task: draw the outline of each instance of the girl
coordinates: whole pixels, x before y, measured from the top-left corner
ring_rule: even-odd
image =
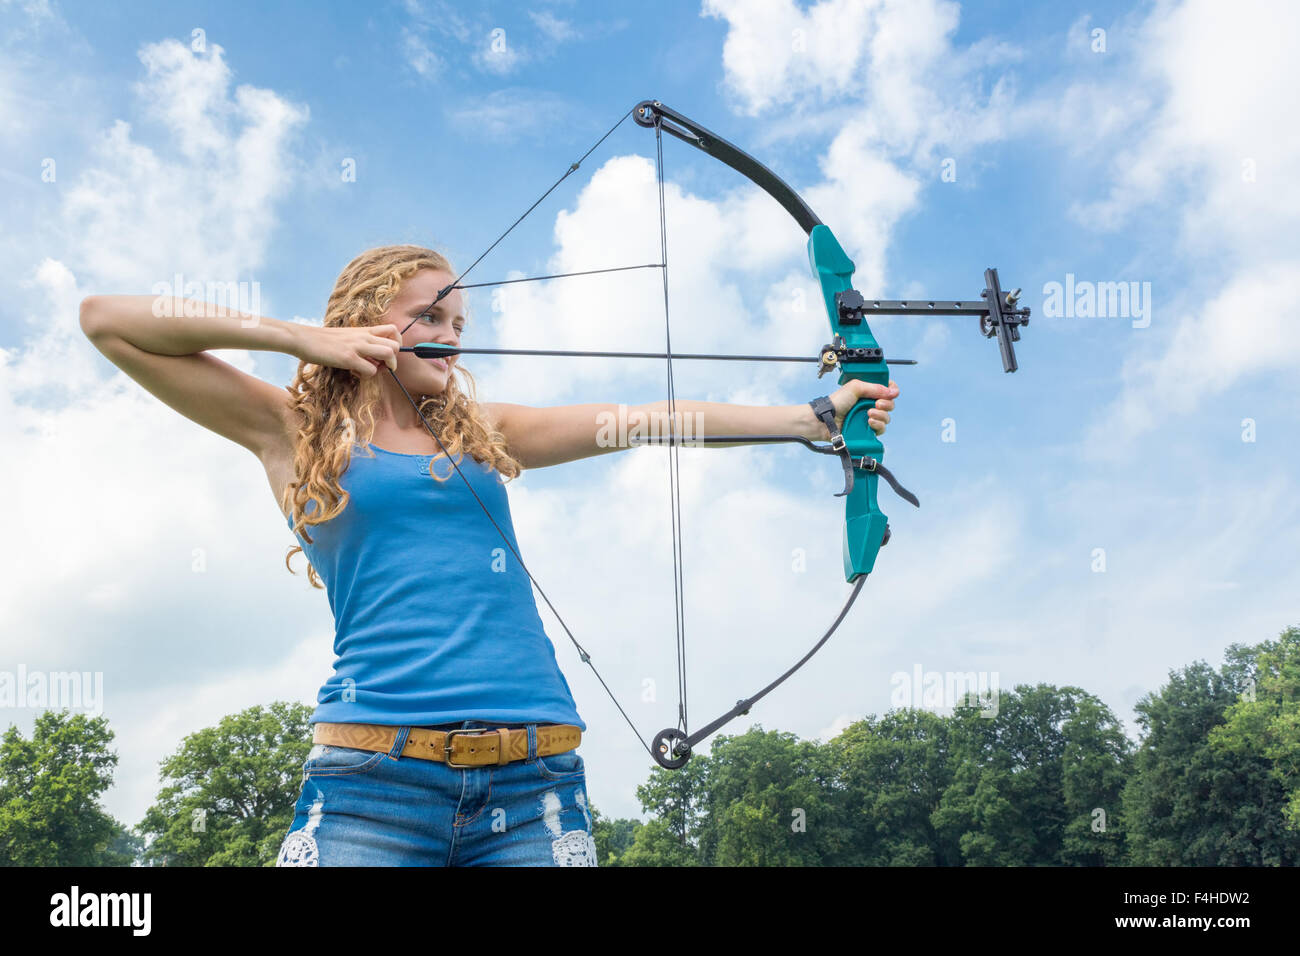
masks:
[[[455,279],[448,260],[428,249],[405,245],[371,249],[348,263],[335,284],[320,328],[259,317],[205,314],[201,302],[177,311],[169,300],[145,296],[91,296],[81,303],[81,327],[100,351],[151,393],[197,423],[242,445],[257,455],[288,523],[307,556],[309,581],[326,589],[336,624],[334,673],[320,689],[302,790],[276,865],[596,865],[582,760],[576,750],[585,727],[539,618],[528,575],[520,564],[503,481],[531,469],[616,451],[598,441],[601,422],[619,406],[598,404],[545,408],[476,401],[472,376],[452,357],[425,360],[399,348],[429,341],[458,347],[465,322],[461,290],[437,297]],[[677,409],[703,423],[705,434],[794,434],[825,440],[829,435],[808,406],[755,407],[678,400]],[[287,391],[238,370],[208,353],[223,348],[285,352],[301,361]],[[839,423],[859,398],[879,399],[870,413],[872,430],[883,434],[898,389],[854,381],[831,394]],[[632,408],[630,423],[664,420],[668,406],[662,402]],[[464,477],[454,477],[448,453]]]

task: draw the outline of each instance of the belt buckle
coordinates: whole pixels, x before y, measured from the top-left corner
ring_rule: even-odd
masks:
[[[500,737],[499,731],[494,729],[480,728],[460,728],[445,732],[444,748],[443,748],[445,763],[449,768],[472,768],[482,766],[487,766],[487,764],[459,764],[452,761],[452,740],[457,735],[482,735],[488,733],[495,733]],[[501,740],[500,746],[505,747],[505,741]]]

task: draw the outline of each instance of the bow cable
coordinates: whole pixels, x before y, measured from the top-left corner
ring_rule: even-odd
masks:
[[[417,415],[491,523],[516,559],[532,584],[537,590],[577,650],[582,660],[589,665],[597,678],[642,745],[653,758],[653,754],[642,736],[602,677],[592,661],[590,655],[577,640],[569,627],[527,566],[518,550],[493,516],[455,460],[449,453],[434,429],[422,412],[419,405],[405,388],[393,369],[388,368],[389,373],[415,410]]]
[[[635,111],[635,106],[625,114],[576,161],[572,163],[564,173],[473,262],[449,285],[440,290],[434,300],[430,305],[430,309],[456,288],[461,280],[476,266],[517,226],[566,179],[574,172],[578,170],[582,162],[612,134]],[[417,316],[402,331],[403,333],[422,316]],[[622,269],[655,267],[653,266],[620,267]],[[534,277],[538,279],[564,276],[562,275]],[[571,273],[566,275],[576,275],[589,273]],[[482,285],[504,284],[502,283],[486,283]],[[592,271],[621,271],[620,270],[594,270]]]
[[[669,468],[673,545],[675,616],[678,665],[678,726],[684,733],[688,731],[686,690],[683,549],[679,444],[676,440],[676,403],[671,344],[668,272],[665,188],[661,126],[655,124],[656,157],[661,249],[665,321],[665,344],[669,422]]]

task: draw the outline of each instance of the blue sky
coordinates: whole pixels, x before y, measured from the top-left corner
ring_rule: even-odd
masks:
[[[143,293],[172,276],[257,283],[265,315],[313,322],[340,268],[361,249],[397,240],[429,244],[467,265],[623,112],[653,96],[754,153],[794,185],[842,239],[867,295],[977,299],[988,265],[1034,310],[1011,376],[969,319],[872,323],[888,353],[924,363],[896,371],[904,393],[886,436],[887,462],[923,502],[918,512],[882,493],[895,533],[850,618],[816,658],[746,719],[819,739],[895,704],[909,674],[993,673],[1001,687],[1043,681],[1097,692],[1130,726],[1135,700],[1196,657],[1218,662],[1228,643],[1266,640],[1297,619],[1296,368],[1300,336],[1286,306],[1300,293],[1300,133],[1283,118],[1300,75],[1284,44],[1300,24],[1290,3],[1058,4],[907,2],[448,5],[430,2],[278,5],[36,3],[0,2],[0,118],[7,142],[0,164],[0,426],[15,466],[3,470],[8,548],[0,563],[1,670],[100,672],[122,762],[108,809],[133,824],[156,792],[155,764],[188,733],[257,702],[313,699],[332,662],[328,605],[281,564],[290,539],[255,460],[160,405],[104,362],[77,329],[77,302],[88,293]],[[836,467],[795,449],[688,452],[683,459],[691,716],[705,721],[776,676],[811,646],[842,601]],[[646,733],[674,723],[671,565],[664,455],[648,448],[524,475],[510,495],[528,563]],[[826,340],[825,318],[790,307],[810,284],[800,231],[774,203],[727,169],[672,140],[665,145],[674,349],[811,353]],[[657,247],[652,134],[628,121],[473,274],[479,280],[652,261]],[[651,350],[663,342],[658,275],[627,273],[473,294],[469,343]],[[652,401],[663,396],[661,365],[475,360],[482,398],[531,404]],[[590,730],[583,744],[592,799],[606,814],[633,815],[646,758],[560,631],[543,615]],[[795,404],[829,391],[804,370],[677,365],[678,396],[753,404]],[[1063,283],[1137,283],[1146,315],[1050,315],[1050,290]],[[296,363],[285,355],[221,353],[271,382],[288,383]],[[35,710],[10,707],[6,719],[28,730]]]

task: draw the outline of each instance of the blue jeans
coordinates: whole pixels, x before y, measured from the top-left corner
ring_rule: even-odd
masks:
[[[463,728],[528,727],[529,758],[502,766],[451,768],[440,762],[400,756],[411,727],[401,726],[389,753],[316,744],[303,766],[303,784],[291,828],[282,845],[276,866],[595,866],[596,856],[587,804],[584,763],[576,750],[544,757],[537,756],[536,724],[491,724],[470,720],[458,724]]]

